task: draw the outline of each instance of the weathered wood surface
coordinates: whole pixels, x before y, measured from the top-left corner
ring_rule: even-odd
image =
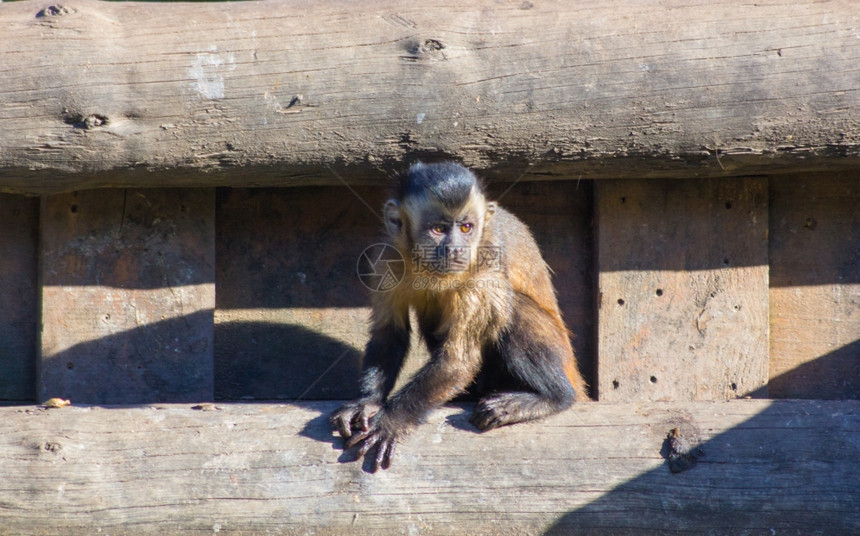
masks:
[[[684,0],[595,4],[584,0],[446,3],[269,1],[226,3],[103,3],[87,0],[0,3],[0,124],[0,190],[37,193],[105,186],[155,186],[339,184],[342,179],[379,181],[405,160],[444,154],[494,174],[529,171],[524,178],[743,175],[857,166],[860,155],[860,81],[856,68],[860,52],[856,3],[851,0],[819,1],[715,2]]]
[[[860,398],[860,190],[856,186],[856,173],[848,176],[816,176],[771,180],[770,281],[771,338],[769,395],[774,397],[797,398]]]
[[[150,190],[89,190],[43,197],[41,205],[40,276],[41,290],[41,343],[37,394],[39,401],[51,397],[73,398],[85,403],[118,404],[209,399],[213,398],[213,313],[215,306],[215,254],[214,189]]]
[[[752,394],[765,396],[768,377],[768,179],[756,178],[728,178],[681,182],[669,180],[639,181],[634,180],[598,181],[596,187],[598,366],[598,391],[600,401],[619,402],[729,399]]]
[[[226,399],[340,399],[357,397],[361,352],[368,339],[369,313],[369,291],[361,284],[355,268],[362,251],[380,240],[380,215],[385,193],[383,188],[359,187],[352,189],[341,187],[318,187],[285,189],[227,189],[219,191],[216,213],[217,246],[215,336],[216,398]]]
[[[582,405],[546,421],[477,434],[467,422],[463,407],[438,411],[399,447],[394,466],[386,472],[371,474],[339,450],[341,441],[333,439],[326,416],[336,403],[305,403],[298,405],[218,405],[195,411],[189,406],[139,407],[0,408],[0,535],[151,534],[575,534],[579,535],[628,534],[805,534],[842,535],[860,532],[860,402],[735,401],[722,403]],[[690,470],[672,475],[661,453],[667,433],[677,426],[706,452]]]
[[[38,224],[38,200],[21,196],[0,194],[0,400],[33,400],[35,393],[35,371],[37,330],[38,260],[37,244]]]

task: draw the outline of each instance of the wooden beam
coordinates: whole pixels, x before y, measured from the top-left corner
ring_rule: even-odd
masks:
[[[107,186],[171,186],[341,184],[341,180],[381,182],[405,160],[441,156],[457,158],[493,177],[513,173],[527,179],[554,177],[688,177],[766,174],[859,166],[860,154],[860,78],[855,70],[860,52],[853,0],[748,3],[737,0],[704,5],[697,1],[599,3],[585,1],[426,3],[277,0],[228,3],[122,3],[70,0],[57,4],[41,1],[0,4],[2,86],[0,105],[0,190],[40,193]]]
[[[190,406],[33,408],[0,408],[0,534],[80,535],[85,534],[366,534],[540,534],[617,535],[664,534],[668,526],[674,534],[857,534],[860,529],[860,455],[860,402],[750,401],[714,403],[622,404],[583,404],[548,420],[478,434],[467,422],[468,408],[453,407],[436,412],[399,446],[394,465],[387,471],[371,475],[340,450],[341,441],[333,438],[326,416],[337,403],[304,403],[297,405],[214,405],[195,411]],[[665,458],[667,433],[674,428],[705,452],[689,470],[673,475]]]

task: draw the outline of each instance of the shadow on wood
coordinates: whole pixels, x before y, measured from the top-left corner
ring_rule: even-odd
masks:
[[[37,241],[38,231],[38,199],[12,195],[0,194],[0,313],[0,401],[17,401],[32,400],[35,396],[35,371],[38,316],[38,275],[37,271],[38,261]]]
[[[757,415],[713,437],[691,413],[680,411],[676,423],[682,434],[702,440],[694,442],[704,453],[690,470],[675,474],[671,473],[667,463],[621,484],[596,500],[564,515],[544,534],[562,536],[568,534],[630,536],[674,534],[748,535],[797,534],[845,535],[860,533],[860,492],[858,488],[860,449],[860,403],[852,401],[839,406],[824,402],[810,402],[807,411],[798,414],[796,402],[774,402]],[[814,379],[825,368],[829,375],[845,377],[845,397],[857,397],[860,380],[860,340],[837,351],[773,379],[778,384],[782,381],[809,381],[815,390]]]
[[[790,392],[790,397],[800,399],[860,399],[860,339],[833,351],[826,355],[798,366],[770,380],[769,388],[779,393]]]
[[[212,340],[212,311],[208,310],[151,323],[79,343],[49,355],[43,355],[39,366],[39,400],[58,397],[71,399],[75,403],[98,404],[142,404],[160,402],[189,402],[213,399]]]
[[[230,323],[215,324],[215,398],[219,400],[241,400],[245,399],[270,400],[309,400],[354,398],[358,396],[358,381],[362,351],[339,340],[299,325],[287,325],[271,323]]]

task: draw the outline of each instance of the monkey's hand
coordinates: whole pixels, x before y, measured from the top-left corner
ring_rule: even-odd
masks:
[[[340,434],[343,439],[349,439],[356,432],[365,432],[369,430],[369,420],[380,411],[381,407],[379,404],[360,399],[353,402],[347,403],[331,414],[329,420],[335,430]]]
[[[363,458],[375,445],[377,448],[372,471],[376,472],[379,468],[387,469],[390,465],[400,434],[396,431],[398,427],[393,424],[384,411],[380,411],[369,420],[367,430],[354,435],[345,442],[345,450],[358,445],[358,459]]]

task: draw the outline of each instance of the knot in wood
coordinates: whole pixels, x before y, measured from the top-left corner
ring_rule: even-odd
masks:
[[[401,58],[410,61],[425,61],[435,59],[447,59],[442,51],[447,47],[439,40],[435,39],[427,39],[423,41],[407,41],[405,48],[409,55]]]
[[[62,16],[76,13],[77,10],[75,8],[57,4],[49,6],[41,10],[37,14],[37,18],[54,17]]]

